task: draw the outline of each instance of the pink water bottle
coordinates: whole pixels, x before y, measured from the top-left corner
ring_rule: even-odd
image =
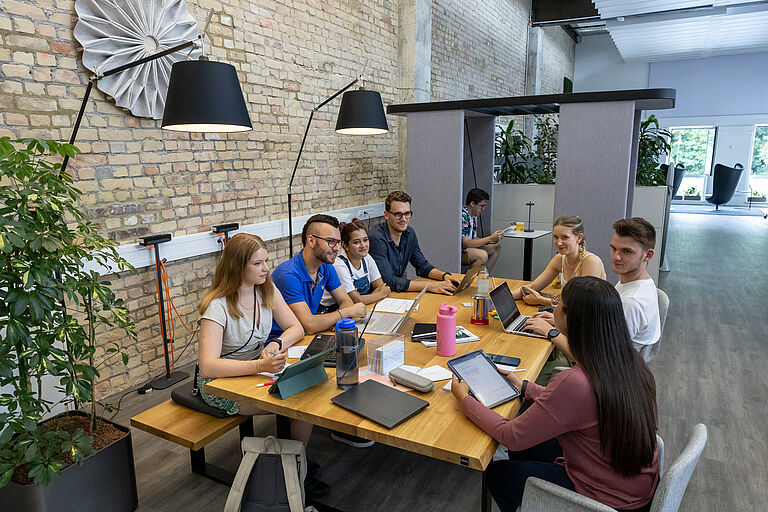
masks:
[[[456,307],[444,303],[440,305],[436,323],[436,335],[437,341],[436,352],[437,356],[448,357],[455,355],[456,351],[456,314],[458,310]]]

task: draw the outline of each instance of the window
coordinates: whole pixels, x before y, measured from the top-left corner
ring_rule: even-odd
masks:
[[[756,125],[755,130],[751,169],[749,183],[753,193],[760,195],[764,195],[768,194],[768,125]]]
[[[674,163],[682,163],[686,166],[686,175],[698,175],[709,174],[711,171],[715,134],[715,127],[680,127],[670,129],[673,136],[672,149],[670,157],[670,161]]]

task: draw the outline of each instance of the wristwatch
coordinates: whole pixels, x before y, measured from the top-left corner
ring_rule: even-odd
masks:
[[[547,337],[550,341],[555,337],[556,337],[561,334],[560,333],[558,329],[554,328],[547,332]]]
[[[523,399],[525,398],[525,394],[528,383],[528,380],[523,380],[521,385],[520,392],[520,398]]]

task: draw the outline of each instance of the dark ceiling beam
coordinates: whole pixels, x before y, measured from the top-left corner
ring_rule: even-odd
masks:
[[[599,20],[600,18],[599,14],[591,0],[532,0],[532,26],[561,25],[575,23],[580,21]]]

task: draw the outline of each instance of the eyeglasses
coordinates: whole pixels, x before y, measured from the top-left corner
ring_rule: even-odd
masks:
[[[404,217],[404,218],[409,219],[411,218],[414,212],[413,211],[399,212],[395,212],[387,211],[395,217],[395,219],[400,220]]]
[[[320,239],[326,241],[326,242],[330,249],[334,249],[341,241],[342,240],[329,238],[322,237],[315,235],[309,235],[315,238]]]
[[[562,302],[560,294],[553,294],[551,297],[551,303],[552,307],[556,307]]]

